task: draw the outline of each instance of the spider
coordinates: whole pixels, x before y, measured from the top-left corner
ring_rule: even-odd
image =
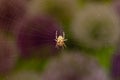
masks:
[[[56,33],[56,40],[55,38],[56,44],[56,48],[62,47],[62,48],[66,47],[65,43],[64,42],[68,40],[66,39],[65,38],[65,33],[63,31],[63,35],[61,35],[57,36],[57,30]]]

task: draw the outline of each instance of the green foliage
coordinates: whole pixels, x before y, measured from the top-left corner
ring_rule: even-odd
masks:
[[[95,59],[97,59],[100,64],[105,70],[109,72],[111,65],[111,59],[113,54],[115,50],[115,48],[110,46],[111,47],[106,47],[99,49],[93,50],[89,51],[91,50],[88,51],[88,55],[95,57]]]
[[[15,68],[16,71],[23,70],[34,70],[40,72],[42,72],[44,69],[45,64],[46,66],[47,60],[45,59],[40,59],[42,60],[34,58],[33,59],[23,60],[25,59],[20,60],[22,59],[19,60],[16,66],[16,70]]]

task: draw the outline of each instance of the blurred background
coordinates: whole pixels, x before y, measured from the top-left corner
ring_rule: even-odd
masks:
[[[120,30],[120,0],[0,0],[0,80],[120,80]]]

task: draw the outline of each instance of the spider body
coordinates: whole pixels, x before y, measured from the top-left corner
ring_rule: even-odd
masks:
[[[66,47],[65,42],[66,41],[68,40],[66,39],[65,38],[65,33],[63,31],[63,35],[59,35],[58,37],[57,32],[56,30],[56,40],[55,38],[56,44],[56,48],[62,47],[62,48]]]

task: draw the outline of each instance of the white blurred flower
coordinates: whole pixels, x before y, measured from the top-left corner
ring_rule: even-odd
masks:
[[[117,17],[117,16],[114,11],[109,5],[97,4],[89,4],[82,9],[84,10],[82,10],[76,14],[75,19],[74,18],[71,26],[71,31],[72,31],[75,38],[77,40],[82,43],[88,47],[93,48],[99,48],[104,46],[108,46],[109,44],[109,46],[113,45],[117,42],[119,34],[120,30],[119,32],[120,27],[119,25],[119,21]]]
[[[34,15],[38,14],[42,14],[46,15],[44,14],[52,16],[59,21],[64,24],[68,24],[66,23],[72,20],[71,19],[73,18],[73,16],[78,9],[77,3],[76,0],[33,0],[30,2],[30,6],[28,6],[28,14],[33,16]]]
[[[51,9],[48,7],[53,7],[55,9],[57,7],[61,8],[62,9],[67,10],[67,13],[70,13],[68,12],[73,13],[76,8],[77,10],[77,4],[76,6],[77,2],[74,0],[31,0],[29,4],[30,4],[28,7],[30,13],[35,13],[39,12],[40,13],[44,13],[44,11],[49,12],[45,10]]]
[[[20,71],[12,75],[8,76],[6,80],[40,80],[40,77],[38,73],[33,71]]]
[[[105,72],[98,64],[97,61],[96,61],[90,57],[82,55],[78,53],[76,54],[75,52],[71,53],[73,52],[67,52],[69,54],[65,54],[67,53],[65,52],[62,56],[56,59],[54,59],[51,61],[50,62],[47,66],[46,70],[45,71],[41,77],[41,80],[108,80],[107,74]]]
[[[112,5],[114,9],[117,13],[119,16],[120,18],[120,0],[113,0],[113,1]]]

